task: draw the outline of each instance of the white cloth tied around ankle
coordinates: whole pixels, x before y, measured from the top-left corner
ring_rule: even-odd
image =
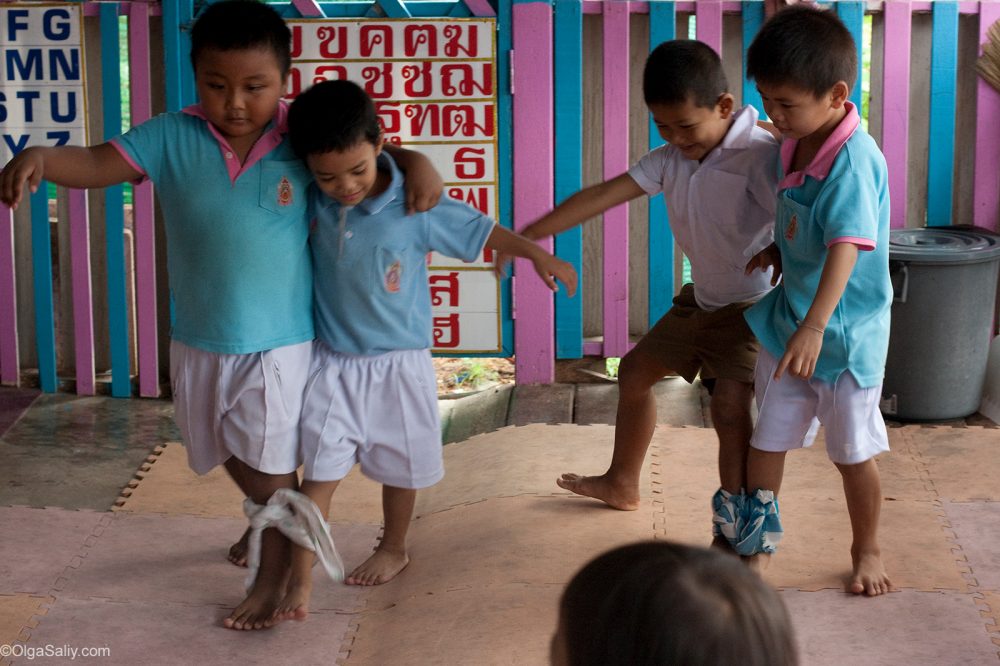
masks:
[[[249,538],[247,564],[249,572],[245,584],[248,590],[253,586],[259,569],[262,534],[265,528],[276,528],[295,544],[314,552],[331,580],[341,583],[344,579],[344,569],[342,561],[336,549],[326,521],[316,504],[307,496],[295,490],[283,488],[276,491],[265,505],[258,505],[248,498],[244,500],[244,511],[250,522],[251,533]]]

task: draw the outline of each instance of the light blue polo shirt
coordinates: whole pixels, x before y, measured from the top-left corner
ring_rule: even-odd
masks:
[[[171,337],[189,346],[215,353],[244,354],[307,341],[313,339],[311,259],[308,246],[307,190],[312,177],[285,140],[287,106],[282,104],[271,126],[259,140],[243,164],[196,107],[153,117],[112,142],[125,159],[154,183],[165,222],[169,281],[176,311]]]
[[[827,325],[814,377],[832,384],[845,370],[850,372],[861,387],[878,386],[883,380],[888,344],[892,290],[888,267],[890,215],[886,160],[873,139],[857,125],[857,114],[852,105],[848,114],[823,145],[811,164],[803,172],[788,173],[795,144],[787,140],[783,146],[774,237],[781,254],[783,272],[781,284],[744,313],[749,325],[764,347],[778,359],[783,355],[788,341],[814,301],[830,243],[851,241],[859,246],[858,258],[843,295]]]
[[[315,213],[310,240],[315,268],[315,315],[317,336],[335,351],[355,355],[375,355],[395,350],[431,348],[432,344],[432,313],[428,283],[427,254],[434,251],[470,262],[479,256],[496,222],[470,206],[450,198],[444,198],[430,211],[406,216],[402,174],[384,151],[378,158],[378,169],[391,171],[391,183],[384,192],[347,209],[342,229],[340,217],[343,207],[314,186],[310,191],[310,203]]]

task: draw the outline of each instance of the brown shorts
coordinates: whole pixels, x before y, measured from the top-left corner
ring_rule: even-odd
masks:
[[[696,304],[693,284],[686,284],[674,299],[672,307],[637,344],[632,353],[647,354],[692,383],[699,373],[703,379],[731,379],[752,385],[759,344],[742,315],[752,302],[734,303],[714,311],[705,311]]]

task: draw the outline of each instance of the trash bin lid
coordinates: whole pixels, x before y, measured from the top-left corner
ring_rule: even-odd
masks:
[[[889,259],[929,263],[949,263],[953,264],[985,262],[1000,257],[1000,236],[970,230],[942,227],[893,230],[890,233]]]

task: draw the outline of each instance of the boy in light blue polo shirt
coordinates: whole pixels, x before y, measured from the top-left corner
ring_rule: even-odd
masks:
[[[372,100],[355,83],[331,80],[314,86],[296,99],[289,113],[290,142],[297,155],[307,163],[316,181],[310,197],[314,222],[310,241],[314,260],[317,337],[302,418],[303,492],[315,501],[325,516],[338,483],[357,462],[365,475],[383,484],[384,533],[376,552],[347,577],[347,584],[372,585],[389,581],[408,564],[406,537],[417,489],[435,484],[443,474],[435,375],[429,350],[432,345],[431,307],[426,259],[432,250],[471,261],[487,247],[531,259],[539,275],[554,290],[557,277],[573,295],[577,278],[572,267],[465,204],[448,198],[427,212],[404,219],[401,175],[392,159],[382,151],[382,134]],[[287,595],[275,614],[280,619],[306,617],[311,586],[312,552],[295,547]]]
[[[277,489],[297,487],[298,424],[313,335],[310,257],[305,193],[311,177],[286,143],[286,105],[282,102],[290,66],[291,33],[277,11],[254,0],[227,0],[211,4],[191,28],[191,55],[200,103],[181,112],[160,115],[107,143],[86,147],[30,148],[17,155],[0,173],[0,199],[16,208],[27,183],[32,192],[43,178],[67,187],[94,188],[149,179],[156,185],[167,237],[168,274],[175,307],[170,364],[175,414],[193,471],[202,474],[222,463],[243,492],[257,504],[264,504]],[[259,629],[267,626],[284,591],[288,543],[274,528],[263,533],[259,573],[247,597],[223,623],[233,629]],[[441,181],[424,157],[409,152],[425,192],[417,201],[426,208],[440,195]],[[230,551],[233,561],[245,560],[245,537]]]
[[[888,592],[892,585],[883,565],[877,535],[881,501],[880,478],[874,456],[888,450],[887,433],[878,407],[887,351],[892,290],[888,271],[889,205],[886,162],[873,139],[861,129],[857,110],[847,99],[857,71],[856,48],[850,33],[833,12],[798,4],[776,13],[762,28],[748,50],[747,72],[756,82],[769,117],[783,136],[774,246],[757,255],[746,270],[772,266],[781,269],[782,283],[745,313],[747,321],[762,344],[755,380],[759,414],[748,461],[748,495],[730,505],[732,519],[724,528],[739,553],[749,557],[752,567],[764,566],[781,534],[777,502],[786,451],[811,444],[819,421],[824,427],[828,454],[841,473],[853,532],[853,573],[846,586],[848,592],[873,596]]]

